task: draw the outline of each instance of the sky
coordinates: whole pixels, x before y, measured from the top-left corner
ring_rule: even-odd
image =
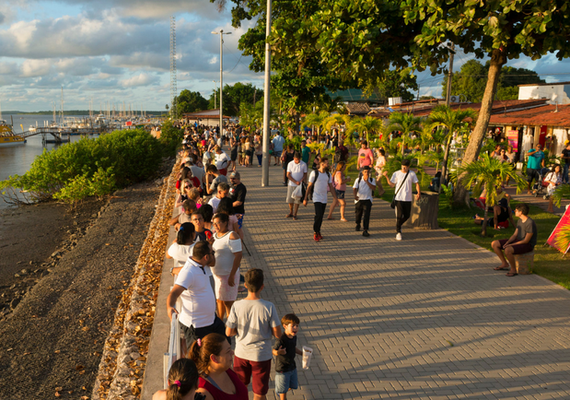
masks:
[[[232,28],[229,8],[219,13],[214,3],[203,0],[0,0],[0,105],[2,110],[41,111],[60,107],[62,86],[65,110],[89,109],[91,103],[95,112],[114,104],[118,109],[123,103],[137,110],[165,110],[165,105],[170,102],[170,16],[176,17],[177,67],[177,90],[199,91],[206,99],[219,84],[219,36],[210,32],[222,30],[233,33],[224,37],[224,84],[251,83],[259,88],[263,88],[263,75],[249,71],[250,57],[243,57],[237,47],[239,38],[253,22],[246,23],[239,29]],[[563,75],[570,65],[570,61],[559,62],[551,54],[536,62],[525,58],[510,61],[507,65],[533,69],[549,82],[569,81],[570,74]],[[441,96],[441,76],[432,76],[427,72],[417,74],[421,95]],[[458,53],[453,67],[457,70],[473,56]]]

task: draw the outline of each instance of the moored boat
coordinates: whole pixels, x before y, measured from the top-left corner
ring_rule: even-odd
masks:
[[[0,120],[0,146],[4,146],[17,145],[26,143],[24,136],[14,134],[11,124],[10,126],[5,120]]]

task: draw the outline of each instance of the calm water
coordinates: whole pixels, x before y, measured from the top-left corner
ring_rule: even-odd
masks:
[[[49,151],[61,145],[49,144],[43,145],[41,134],[27,139],[27,144],[5,147],[0,147],[0,180],[4,180],[13,175],[22,175],[27,171],[37,155],[41,155],[45,148]],[[11,124],[11,116],[13,119],[15,133],[22,133],[21,124],[26,132],[30,126],[44,126],[44,121],[51,123],[53,117],[50,115],[12,115],[3,113],[1,117]],[[71,136],[71,142],[80,140],[80,136]],[[8,206],[0,198],[0,208],[4,208]],[[83,116],[75,116],[79,119]]]

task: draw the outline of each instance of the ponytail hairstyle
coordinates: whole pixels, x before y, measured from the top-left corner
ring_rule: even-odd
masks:
[[[194,224],[187,222],[188,223],[183,223],[180,227],[177,234],[177,243],[180,245],[187,245],[191,244],[194,240],[195,228]]]
[[[167,400],[180,400],[192,390],[197,390],[199,374],[195,363],[191,360],[186,358],[182,358],[173,363],[168,374],[168,378],[169,386],[167,390]]]
[[[197,339],[191,346],[187,355],[196,365],[200,373],[204,375],[208,374],[211,355],[219,356],[222,350],[224,341],[228,341],[226,337],[217,333],[210,333],[201,339]]]

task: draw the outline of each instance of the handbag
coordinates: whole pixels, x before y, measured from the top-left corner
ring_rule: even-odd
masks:
[[[395,199],[397,195],[401,189],[406,180],[408,176],[410,171],[408,170],[404,179],[395,193],[392,200],[390,204],[391,209],[395,209],[396,205],[396,201]]]

